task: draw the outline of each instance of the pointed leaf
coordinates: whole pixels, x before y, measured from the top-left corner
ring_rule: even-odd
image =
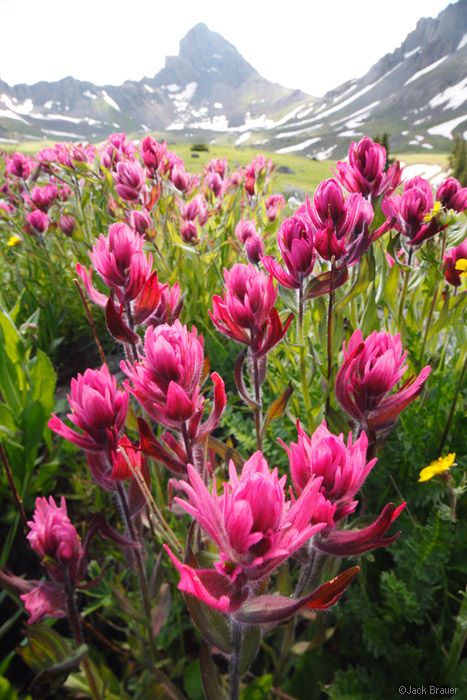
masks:
[[[269,407],[266,413],[262,429],[263,435],[271,421],[279,419],[284,413],[289,399],[293,392],[293,388],[291,383],[289,383],[287,388],[280,397],[274,400],[272,404]]]
[[[221,685],[220,681],[219,672],[212,659],[208,646],[204,640],[202,641],[199,659],[200,663],[201,677],[206,700],[227,700],[227,695]]]
[[[112,297],[109,297],[105,310],[105,315],[107,327],[112,337],[121,342],[133,345],[137,344],[140,340],[139,336],[130,329],[125,323],[122,318],[122,311],[119,313],[116,308],[115,304]]]
[[[234,614],[237,621],[251,624],[258,624],[282,621],[290,617],[302,608],[309,609],[325,609],[336,603],[342,594],[360,570],[360,567],[356,566],[348,569],[329,581],[324,583],[311,593],[299,599],[288,598],[283,596],[269,595],[258,596],[247,602]]]

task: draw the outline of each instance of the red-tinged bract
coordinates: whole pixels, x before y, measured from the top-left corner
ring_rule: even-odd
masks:
[[[391,194],[401,182],[401,167],[398,161],[392,164],[385,173],[386,157],[386,149],[380,144],[376,143],[369,137],[364,137],[358,143],[352,142],[348,152],[348,162],[339,161],[336,166],[337,170],[336,177],[347,191],[351,192],[360,193],[367,198],[371,199],[381,196]]]
[[[297,493],[301,493],[311,478],[322,477],[321,491],[327,500],[335,506],[334,522],[354,512],[358,504],[354,498],[378,460],[374,459],[367,461],[366,455],[369,440],[364,432],[354,442],[350,432],[346,444],[341,433],[338,437],[329,431],[324,420],[310,438],[297,422],[298,441],[288,447],[280,440],[288,455],[292,482]]]
[[[216,327],[220,332],[238,342],[248,346],[253,357],[259,358],[263,356],[282,340],[294,316],[290,314],[284,325],[280,319],[275,304],[277,293],[270,276],[259,270],[252,264],[248,265],[236,264],[228,271],[224,270],[224,278],[226,289],[223,298],[217,295],[213,296],[213,309],[209,313],[211,319]]]
[[[71,411],[66,417],[83,432],[78,432],[69,427],[54,414],[49,421],[49,428],[64,438],[77,445],[86,451],[94,453],[117,450],[118,441],[124,427],[128,406],[128,393],[117,388],[116,379],[110,373],[105,364],[100,370],[88,369],[71,381],[71,389],[68,399]]]
[[[267,270],[282,286],[293,289],[298,289],[302,286],[303,282],[312,272],[316,258],[316,250],[314,246],[313,231],[311,223],[306,210],[284,221],[280,227],[277,236],[277,242],[285,265],[285,269],[271,257],[267,256],[262,259],[263,264]]]
[[[354,265],[371,244],[371,238],[369,234],[369,227],[373,218],[373,210],[371,204],[359,193],[351,193],[346,199],[339,184],[336,179],[331,178],[320,183],[315,192],[312,203],[307,199],[307,209],[312,225],[314,246],[322,258],[330,261],[332,258],[341,265]]]
[[[255,594],[259,582],[267,576],[318,532],[326,526],[325,522],[311,522],[320,502],[319,493],[321,478],[311,479],[295,501],[287,500],[285,490],[286,476],[280,478],[276,468],[271,471],[262,453],[258,451],[245,463],[239,477],[232,462],[229,468],[229,481],[223,484],[223,491],[218,495],[215,482],[210,492],[196,470],[190,465],[188,469],[189,481],[180,481],[179,486],[186,494],[187,500],[178,497],[174,500],[194,518],[219,549],[219,559],[212,569],[195,569],[181,563],[170,553],[172,561],[181,574],[180,589],[200,599],[210,606],[227,613],[233,613],[241,607],[242,603]]]
[[[365,340],[360,330],[356,330],[352,335],[347,345],[343,345],[344,361],[337,374],[335,386],[336,396],[342,407],[364,431],[368,428],[376,432],[386,432],[392,428],[400,412],[412,402],[421,392],[431,370],[430,366],[425,366],[417,377],[411,376],[399,389],[395,389],[408,369],[406,362],[407,352],[403,351],[400,335],[392,335],[388,333],[374,331]]]
[[[467,187],[462,187],[461,183],[456,178],[450,177],[441,183],[436,192],[436,200],[440,202],[447,209],[451,209],[460,213],[467,209]]]
[[[53,497],[45,498],[36,498],[36,503],[33,520],[28,522],[30,530],[27,537],[32,548],[41,557],[44,566],[51,577],[60,583],[67,582],[75,584],[83,577],[85,570],[85,554],[78,533],[68,517],[65,499],[62,497],[58,507]]]

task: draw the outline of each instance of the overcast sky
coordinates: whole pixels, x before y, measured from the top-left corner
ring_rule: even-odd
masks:
[[[0,78],[9,83],[57,80],[68,75],[98,84],[120,84],[125,80],[153,76],[163,66],[165,56],[177,54],[179,41],[192,26],[201,21],[233,43],[243,56],[266,78],[292,88],[299,88],[317,96],[349,79],[361,76],[380,58],[400,45],[421,16],[434,17],[451,2],[447,0],[284,0],[277,2],[261,0],[124,0],[0,0]]]

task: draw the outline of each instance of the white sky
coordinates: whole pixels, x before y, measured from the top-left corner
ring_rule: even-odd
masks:
[[[400,45],[420,17],[435,16],[449,4],[449,0],[282,0],[223,0],[0,0],[0,78],[10,83],[58,80],[68,75],[98,84],[120,84],[125,80],[153,76],[163,66],[165,56],[178,54],[178,42],[194,24],[202,21],[229,40],[264,77],[291,88],[298,88],[317,96],[349,79],[362,76],[380,58]]]

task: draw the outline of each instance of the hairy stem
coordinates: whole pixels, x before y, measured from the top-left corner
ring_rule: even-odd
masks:
[[[456,619],[456,625],[449,649],[445,678],[449,680],[457,666],[461,657],[464,646],[467,640],[467,629],[463,622],[467,609],[467,592],[464,593],[459,613]]]
[[[81,299],[85,311],[89,326],[90,326],[96,346],[98,350],[101,360],[103,364],[107,364],[107,360],[98,335],[97,330],[88,302],[86,298],[79,282],[76,278],[73,281],[77,289]]]
[[[0,442],[0,456],[7,478],[8,484],[18,511],[24,530],[26,533],[28,529],[27,518],[24,508],[21,496],[16,487],[11,467],[5,450],[2,444]]]
[[[67,581],[65,588],[67,603],[68,620],[76,646],[79,647],[84,644],[84,638],[81,625],[80,616],[76,606],[75,594],[73,586]],[[88,658],[84,657],[81,663],[88,683],[93,700],[100,700],[101,696],[98,687],[97,680],[94,675],[93,670]]]
[[[262,407],[261,384],[259,372],[258,361],[256,357],[253,357],[252,361],[253,369],[253,376],[254,392],[256,405],[254,409],[255,426],[256,432],[256,440],[257,450],[262,450]]]
[[[303,282],[298,291],[298,307],[297,328],[298,340],[300,348],[299,351],[299,362],[301,382],[303,398],[306,414],[309,429],[312,430],[312,426],[310,425],[311,417],[311,404],[308,385],[306,367],[306,352],[304,334],[304,297]]]
[[[464,377],[467,364],[467,355],[466,355],[460,377],[453,398],[445,429],[442,436],[438,450],[438,452],[441,456],[442,451],[444,448],[449,432],[454,414],[457,401],[460,393],[463,386]]]
[[[325,408],[326,417],[328,415],[330,408],[331,389],[332,369],[332,351],[333,319],[334,293],[333,286],[333,281],[335,265],[334,256],[331,260],[331,269],[330,288],[328,304],[327,325],[327,392]]]
[[[139,546],[138,538],[129,509],[126,493],[124,488],[121,482],[117,482],[117,492],[126,526],[127,531],[130,538],[137,546],[132,551],[134,558],[139,584],[144,613],[146,619],[148,635],[149,645],[152,658],[155,659],[155,641],[152,628],[151,619],[151,610],[149,590],[142,555]]]

